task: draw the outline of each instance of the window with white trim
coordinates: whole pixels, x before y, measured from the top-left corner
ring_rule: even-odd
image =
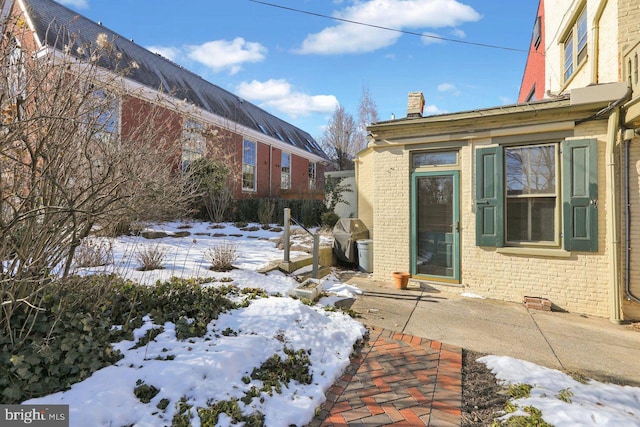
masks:
[[[256,191],[256,143],[252,141],[244,140],[243,145],[243,153],[242,176],[242,187],[243,191]]]
[[[204,156],[206,150],[205,127],[204,123],[191,119],[187,119],[184,123],[182,135],[183,139],[182,144],[182,163],[183,169],[192,162]]]
[[[568,139],[558,143],[550,143],[513,146],[496,146],[480,148],[476,150],[476,245],[481,246],[541,246],[563,248],[568,250],[596,252],[598,248],[597,205],[598,190],[597,175],[597,141],[593,139]]]
[[[282,152],[281,159],[281,189],[291,189],[291,155],[288,153]]]
[[[88,125],[92,127],[97,140],[106,142],[115,140],[118,136],[119,114],[119,100],[117,96],[103,89],[97,89],[93,91],[91,96],[88,117]]]
[[[308,171],[308,188],[313,191],[316,187],[316,163],[314,162],[309,162]]]
[[[15,100],[19,98],[24,99],[25,95],[26,81],[26,77],[24,65],[24,54],[20,42],[15,38],[6,59],[7,73],[7,88],[9,97]]]
[[[577,68],[586,60],[588,48],[587,20],[586,7],[580,13],[577,18],[571,29],[563,41],[564,63],[563,67],[564,73],[564,82],[567,82],[574,74]]]

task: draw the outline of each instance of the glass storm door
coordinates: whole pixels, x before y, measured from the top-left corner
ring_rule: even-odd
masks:
[[[460,273],[459,247],[460,243],[459,202],[459,171],[448,171],[446,172],[422,172],[414,173],[412,177],[412,190],[411,273],[415,276],[427,276],[436,280],[451,281],[459,281]]]

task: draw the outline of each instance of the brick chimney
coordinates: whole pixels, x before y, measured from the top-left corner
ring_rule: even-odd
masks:
[[[423,110],[425,103],[424,97],[422,92],[410,92],[408,95],[408,99],[407,118],[415,118],[422,117]]]

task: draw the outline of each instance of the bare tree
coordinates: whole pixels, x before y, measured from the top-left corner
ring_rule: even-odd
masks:
[[[357,125],[352,115],[345,111],[343,105],[338,105],[331,118],[321,140],[322,147],[332,161],[337,170],[348,170],[353,169],[353,160],[358,150],[357,131]]]
[[[358,151],[366,148],[367,144],[366,135],[367,137],[367,126],[378,121],[379,121],[377,106],[371,96],[367,86],[363,86],[362,92],[358,109],[358,118],[357,141]]]
[[[0,54],[3,66],[0,72],[0,104],[2,115],[0,126],[0,326],[14,341],[28,333],[28,327],[16,332],[10,325],[11,314],[20,309],[27,311],[37,310],[44,287],[50,283],[51,274],[69,275],[75,249],[98,225],[105,227],[122,221],[160,219],[181,214],[193,192],[185,186],[179,167],[181,131],[167,117],[167,110],[157,106],[167,98],[141,102],[142,95],[128,90],[122,78],[138,66],[134,63],[124,63],[105,34],[100,34],[94,44],[84,46],[63,30],[53,35],[58,38],[56,46],[66,46],[62,52],[47,48],[32,54],[23,49],[21,42],[28,39],[24,25],[18,22],[6,25],[3,38],[0,42]],[[105,64],[117,64],[108,72],[101,68]]]

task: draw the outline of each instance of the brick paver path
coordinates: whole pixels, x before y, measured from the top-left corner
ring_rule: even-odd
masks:
[[[357,356],[353,357],[350,365],[345,373],[327,393],[327,399],[320,413],[308,426],[313,427],[363,426],[459,426],[461,414],[461,379],[462,353],[460,348],[413,336],[387,330],[374,328],[370,330],[368,343]]]

